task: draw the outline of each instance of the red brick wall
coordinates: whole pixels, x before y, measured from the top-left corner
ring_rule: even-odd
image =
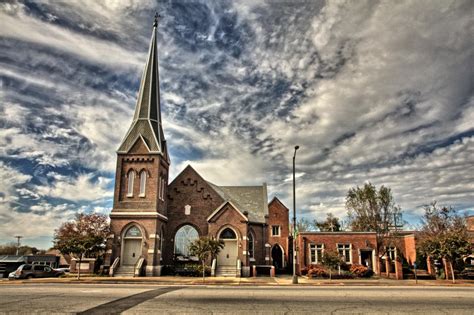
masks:
[[[410,265],[412,265],[416,260],[416,239],[414,234],[410,234],[412,235],[408,235],[404,236],[404,249],[403,255],[407,260]]]
[[[128,154],[118,154],[117,159],[116,175],[114,195],[114,204],[111,215],[111,230],[114,237],[112,241],[112,253],[110,257],[112,261],[117,257],[121,255],[121,245],[124,228],[128,228],[133,222],[143,230],[143,239],[142,254],[145,258],[148,266],[155,266],[160,264],[160,260],[159,243],[157,238],[163,224],[162,219],[154,217],[138,217],[134,215],[116,217],[114,214],[126,213],[155,212],[165,215],[166,204],[166,200],[160,200],[158,191],[159,187],[160,176],[164,177],[167,183],[169,165],[160,154],[150,154],[141,140],[138,140]],[[146,188],[144,197],[139,197],[140,183],[140,173],[144,169],[147,173]],[[127,174],[131,171],[135,171],[135,177],[132,197],[127,197],[128,183]],[[165,184],[165,196],[167,186]]]
[[[298,235],[298,245],[300,256],[298,260],[301,268],[307,267],[310,263],[310,251],[309,246],[311,243],[318,244],[324,244],[325,250],[337,250],[337,244],[351,244],[352,246],[351,252],[352,256],[352,264],[361,264],[359,256],[359,249],[376,249],[376,240],[375,233],[336,232],[305,232]]]
[[[268,205],[269,214],[268,219],[268,232],[267,230],[268,243],[273,246],[278,243],[283,249],[284,253],[285,267],[288,263],[288,248],[289,226],[289,210],[279,199],[275,197]],[[272,226],[279,225],[280,227],[280,236],[272,236]],[[271,252],[270,255],[271,258]]]
[[[218,238],[220,232],[227,227],[231,228],[237,232],[238,257],[241,261],[244,266],[248,266],[248,261],[247,257],[243,252],[247,250],[247,239],[246,237],[248,233],[246,220],[229,204],[226,204],[219,212],[215,217],[213,217],[209,223],[208,233],[210,237]]]
[[[177,231],[182,225],[189,224],[193,226],[197,229],[200,236],[208,236],[208,224],[207,219],[210,214],[221,205],[224,201],[195,170],[188,166],[168,187],[168,196],[167,200],[168,204],[167,214],[168,220],[166,227],[163,256],[164,260],[164,264],[172,264],[174,253],[174,237]],[[191,215],[185,215],[185,205],[191,205]]]

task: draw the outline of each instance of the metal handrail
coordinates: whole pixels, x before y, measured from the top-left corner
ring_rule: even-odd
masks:
[[[116,257],[113,263],[110,268],[109,272],[109,276],[113,277],[115,273],[116,268],[117,268],[120,261],[120,257]]]

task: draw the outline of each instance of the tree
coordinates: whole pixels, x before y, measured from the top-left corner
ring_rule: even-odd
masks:
[[[297,227],[296,225],[297,231],[298,233],[303,232],[312,231],[314,228],[312,223],[307,219],[303,217],[304,218],[300,218],[297,222]]]
[[[59,250],[63,254],[67,254],[79,260],[78,279],[80,279],[80,267],[83,258],[87,255],[94,254],[105,249],[107,237],[110,233],[110,228],[108,219],[105,215],[97,214],[88,214],[78,213],[73,221],[63,223],[55,232],[53,241],[54,243],[54,248]]]
[[[222,248],[224,247],[224,242],[221,240],[217,240],[206,237],[202,237],[195,240],[189,245],[190,256],[195,256],[201,261],[203,270],[203,283],[205,280],[205,264],[209,257],[213,258],[217,256]]]
[[[363,187],[350,188],[346,197],[346,209],[348,210],[349,224],[352,231],[367,231],[376,232],[376,250],[379,255],[384,244],[385,238],[389,236],[390,228],[394,226],[396,227],[400,222],[401,211],[400,207],[395,205],[392,193],[390,188],[382,186],[377,190],[375,186],[370,183],[366,183]]]
[[[44,254],[46,250],[42,250],[27,245],[23,245],[18,248],[18,254],[21,255],[29,255]],[[0,245],[0,255],[16,255],[17,249],[17,244],[12,242],[9,243],[4,245]]]
[[[444,260],[446,277],[448,277],[446,264],[450,265],[452,280],[455,284],[455,278],[453,264],[454,260],[462,258],[465,255],[470,254],[472,250],[467,229],[467,225],[465,219],[457,214],[453,207],[438,207],[435,201],[431,204],[424,207],[425,213],[422,220],[422,226],[419,237],[418,249],[427,256],[436,259]]]
[[[332,213],[327,213],[327,216],[325,221],[319,221],[315,220],[314,223],[315,227],[317,227],[320,231],[327,232],[331,232],[340,231],[341,229],[341,224],[338,218],[334,217]]]
[[[322,260],[322,265],[328,269],[329,271],[330,279],[332,279],[332,270],[340,266],[342,261],[340,256],[338,252],[330,250],[326,250],[323,255]]]

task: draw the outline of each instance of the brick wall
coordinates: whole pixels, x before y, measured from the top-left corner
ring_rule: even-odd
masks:
[[[168,222],[166,226],[163,255],[164,264],[172,264],[174,256],[174,236],[179,228],[184,225],[189,224],[196,228],[200,236],[208,236],[208,224],[207,219],[210,214],[221,205],[224,201],[195,170],[188,165],[168,187],[168,196],[167,200],[168,204],[167,211]],[[185,205],[191,206],[190,215],[185,215]]]
[[[288,265],[288,250],[289,246],[288,242],[289,238],[289,210],[279,199],[275,197],[269,204],[268,208],[269,212],[268,219],[268,230],[267,232],[268,242],[272,247],[277,244],[283,249],[284,257],[284,267]],[[272,236],[272,226],[280,226],[280,236]],[[270,255],[271,258],[271,252]]]
[[[375,233],[367,232],[368,233],[346,232],[306,232],[298,234],[298,244],[300,258],[298,260],[301,268],[304,268],[311,264],[310,259],[310,244],[324,244],[325,250],[330,250],[337,251],[337,244],[351,244],[351,248],[352,264],[363,264],[360,260],[360,250],[371,250],[376,248],[376,242]]]

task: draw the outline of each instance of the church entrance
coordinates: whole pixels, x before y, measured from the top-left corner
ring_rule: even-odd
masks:
[[[138,260],[142,254],[142,234],[140,230],[137,226],[131,226],[127,231],[124,236],[123,241],[122,265],[135,265]]]
[[[220,266],[236,266],[238,254],[237,237],[235,232],[231,228],[226,228],[220,233],[219,238],[224,241],[224,247],[219,254],[217,258],[217,264]]]
[[[272,249],[272,260],[273,264],[275,267],[275,269],[282,269],[283,267],[283,252],[281,248],[278,244],[275,244]]]

